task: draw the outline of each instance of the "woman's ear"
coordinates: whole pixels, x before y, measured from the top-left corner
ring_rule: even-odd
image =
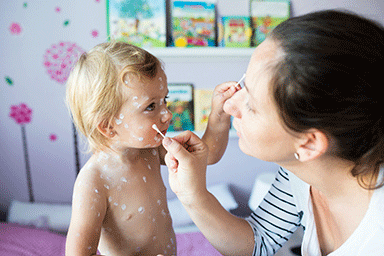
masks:
[[[314,129],[303,134],[301,139],[299,139],[299,144],[297,148],[297,152],[299,155],[299,161],[303,161],[301,162],[313,160],[322,155],[327,151],[329,144],[329,139],[325,133],[315,129]]]
[[[108,138],[112,138],[115,134],[113,127],[105,120],[101,122],[100,122],[98,126],[97,127],[98,131],[106,137]]]

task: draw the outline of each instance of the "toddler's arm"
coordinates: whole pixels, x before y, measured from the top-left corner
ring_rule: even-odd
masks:
[[[96,255],[101,231],[102,224],[106,211],[106,199],[104,193],[103,187],[91,173],[92,170],[82,170],[79,174],[75,182],[73,195],[71,220],[66,242],[66,250],[65,255],[69,256],[92,255]]]
[[[228,138],[230,126],[230,115],[224,112],[223,107],[225,101],[233,96],[237,91],[241,89],[236,82],[226,82],[216,86],[213,94],[211,112],[209,116],[207,127],[202,139],[208,146],[209,150],[208,159],[208,164],[214,164],[218,162],[221,158],[225,151],[228,142]]]

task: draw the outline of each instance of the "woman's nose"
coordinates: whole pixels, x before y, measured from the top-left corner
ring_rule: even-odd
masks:
[[[170,110],[166,107],[165,107],[161,110],[160,115],[161,113],[161,122],[165,123],[171,120],[172,118],[172,114]]]
[[[236,118],[241,118],[241,114],[239,106],[239,101],[236,100],[237,97],[236,97],[239,92],[238,92],[229,99],[225,101],[223,108],[226,113]]]

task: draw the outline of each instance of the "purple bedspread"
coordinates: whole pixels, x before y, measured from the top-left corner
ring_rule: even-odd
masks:
[[[53,255],[58,256],[65,255],[65,245],[66,237],[62,235],[47,231],[48,230],[38,229],[31,227],[14,224],[0,223],[0,256],[40,256],[47,255],[45,256]]]
[[[65,256],[65,245],[66,237],[62,235],[45,230],[16,224],[0,223],[0,256]],[[214,248],[200,232],[192,232],[194,233],[176,234],[178,256],[195,256],[199,255],[210,256],[220,256],[221,254],[214,249]]]

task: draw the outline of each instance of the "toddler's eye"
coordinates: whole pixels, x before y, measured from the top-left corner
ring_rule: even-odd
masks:
[[[166,96],[164,99],[164,104],[168,103],[167,102],[167,98],[168,100],[169,96]]]
[[[155,103],[152,103],[144,110],[149,111],[153,111],[155,109],[156,105]]]

